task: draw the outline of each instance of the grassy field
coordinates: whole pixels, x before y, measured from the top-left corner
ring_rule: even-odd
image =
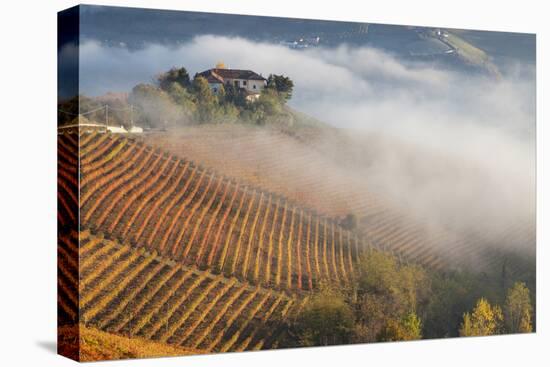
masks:
[[[180,348],[139,338],[129,338],[109,333],[85,326],[80,324],[78,328],[71,326],[66,326],[59,329],[60,338],[58,341],[58,350],[64,355],[71,355],[77,357],[78,361],[85,362],[103,360],[114,360],[138,358],[146,358],[187,355],[204,354],[204,351],[194,349]],[[80,346],[79,350],[74,346]]]
[[[465,39],[461,38],[459,34],[448,31],[447,36],[444,40],[455,49],[459,56],[467,63],[481,67],[489,72],[493,76],[498,78],[502,77],[499,70],[497,66],[492,62],[488,54],[483,50],[466,41]]]

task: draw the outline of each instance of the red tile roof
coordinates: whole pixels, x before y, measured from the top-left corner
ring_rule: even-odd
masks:
[[[223,84],[224,82],[224,80],[220,77],[216,75],[212,74],[207,74],[206,76],[204,75],[200,75],[207,79],[208,83],[218,83]]]
[[[265,78],[258,74],[250,70],[228,69],[214,68],[202,72],[197,75],[205,77],[210,82],[214,83],[219,82],[223,82],[224,79],[233,79],[256,80],[266,80]]]

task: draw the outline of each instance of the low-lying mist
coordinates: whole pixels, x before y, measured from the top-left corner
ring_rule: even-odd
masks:
[[[150,82],[155,75],[172,67],[185,66],[190,75],[211,68],[220,60],[229,68],[250,69],[266,76],[271,73],[288,75],[295,83],[291,107],[317,118],[339,129],[339,138],[332,141],[329,133],[319,140],[324,155],[330,157],[339,176],[349,177],[351,190],[361,182],[407,213],[431,227],[440,227],[460,235],[483,234],[486,243],[496,247],[504,234],[522,222],[526,231],[534,231],[535,208],[535,71],[533,67],[520,64],[509,65],[499,80],[482,74],[469,74],[433,63],[405,61],[378,49],[341,46],[334,49],[318,48],[296,51],[277,45],[252,42],[244,39],[209,36],[199,36],[189,43],[173,47],[151,45],[139,51],[129,51],[125,48],[104,47],[96,42],[85,42],[80,49],[80,78],[81,94],[98,95],[111,91],[128,91],[137,83]],[[520,235],[511,245],[534,253],[534,243],[523,243]],[[277,156],[292,161],[292,152],[285,156],[285,146],[276,146]],[[339,146],[341,134],[345,135],[349,145]]]

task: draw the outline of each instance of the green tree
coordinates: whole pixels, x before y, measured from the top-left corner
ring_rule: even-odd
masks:
[[[405,306],[408,311],[413,312],[420,312],[420,309],[425,307],[428,303],[429,299],[432,295],[431,290],[431,282],[424,269],[416,265],[404,265],[399,267],[399,282],[400,286],[399,293],[401,299],[401,303]]]
[[[239,117],[239,112],[238,108],[231,104],[224,104],[220,105],[215,109],[213,119],[218,123],[234,123],[238,121]]]
[[[224,86],[225,85],[220,85],[217,90],[216,95],[219,104],[227,104],[226,95],[226,90]]]
[[[300,344],[304,346],[325,345],[331,345],[347,343],[351,340],[352,333],[354,326],[354,317],[352,309],[345,301],[343,296],[334,291],[328,290],[324,290],[315,296],[306,306],[297,319],[296,324]]]
[[[239,108],[243,108],[247,107],[247,103],[246,96],[243,90],[234,86],[233,84],[226,84],[224,88],[225,92],[225,102],[233,104]]]
[[[376,294],[397,292],[399,286],[398,271],[398,266],[394,257],[380,251],[370,250],[362,260],[360,266],[361,270],[361,274],[359,278],[359,288],[365,292],[375,293]]]
[[[158,86],[163,90],[167,91],[173,83],[177,83],[184,88],[188,88],[190,85],[190,78],[187,70],[183,67],[180,68],[173,68],[168,71],[158,75],[157,80]]]
[[[422,325],[421,321],[414,312],[410,312],[399,320],[396,320],[392,318],[388,319],[385,325],[377,336],[377,341],[396,341],[417,340],[422,338]]]
[[[282,113],[282,107],[281,103],[277,94],[274,90],[268,89],[264,89],[260,96],[254,103],[250,103],[248,107],[253,113],[251,116],[254,123],[259,124],[265,124],[268,118],[272,118],[277,116]]]
[[[341,225],[345,228],[349,230],[353,230],[357,229],[358,224],[358,220],[356,215],[352,213],[350,213],[345,216],[345,218],[341,221]]]
[[[282,75],[270,74],[267,80],[267,87],[276,91],[280,97],[283,102],[285,102],[291,99],[294,86],[293,81],[288,77]]]
[[[470,310],[475,304],[476,300],[480,298],[482,293],[476,278],[468,273],[458,272],[457,271],[443,273],[435,272],[431,274],[431,294],[427,308],[428,315],[424,318],[424,336],[428,338],[443,337],[454,337],[459,335],[459,328],[465,312]]]
[[[431,284],[427,275],[420,267],[409,265],[400,265],[392,255],[375,250],[371,250],[366,252],[359,265],[358,290],[357,320],[364,326],[356,329],[355,337],[356,341],[365,342],[372,342],[378,340],[408,340],[421,337],[421,325],[417,322],[425,312],[426,305],[430,295]]]
[[[358,281],[359,289],[363,292],[387,296],[404,312],[417,311],[417,306],[426,304],[429,298],[431,286],[430,281],[425,271],[418,266],[412,265],[399,265],[394,257],[389,254],[374,250],[370,250],[365,255],[360,264],[360,275]]]
[[[185,115],[181,107],[177,106],[166,92],[153,85],[147,84],[137,84],[132,90],[128,99],[130,104],[136,106],[136,119],[140,124],[155,127],[164,127],[185,121]]]
[[[422,338],[422,323],[419,317],[413,312],[408,313],[401,321],[404,332],[405,340],[417,340]]]
[[[504,317],[507,331],[511,333],[527,333],[532,332],[531,314],[532,310],[530,299],[529,290],[525,284],[521,282],[516,282],[508,291],[504,307]]]
[[[200,123],[214,122],[217,113],[219,112],[218,107],[218,102],[217,98],[213,93],[206,79],[200,76],[196,76],[193,81],[193,92],[196,99],[196,107],[195,116],[196,120]]]
[[[465,313],[463,317],[463,321],[459,332],[460,336],[483,336],[500,334],[502,330],[503,316],[501,308],[497,305],[493,306],[484,298],[480,298],[472,312],[473,313]]]
[[[356,326],[354,330],[354,342],[364,343],[375,342],[380,332],[385,327],[388,318],[396,317],[392,309],[394,305],[392,298],[386,295],[368,293],[359,296],[355,307],[357,315],[356,316]]]
[[[180,85],[182,84],[172,82],[166,91],[176,105],[180,106],[189,121],[196,110],[196,106],[193,99],[193,95],[185,88]]]

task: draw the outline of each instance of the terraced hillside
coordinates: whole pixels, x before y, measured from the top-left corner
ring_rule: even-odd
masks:
[[[255,128],[216,125],[205,127],[190,127],[170,134],[156,133],[146,136],[143,141],[167,150],[177,155],[189,157],[228,175],[237,175],[249,182],[282,194],[294,201],[314,209],[325,216],[340,218],[351,213],[359,218],[359,230],[363,238],[368,238],[370,244],[394,253],[406,261],[413,261],[437,268],[443,268],[449,264],[444,248],[462,248],[463,242],[451,243],[453,239],[449,233],[428,228],[396,208],[381,195],[374,193],[364,179],[350,180],[349,170],[334,163],[332,159],[330,145],[320,138],[316,129],[306,130],[291,136],[282,131],[271,131],[267,128]],[[332,137],[332,143],[350,144],[347,140],[335,141]]]
[[[74,228],[78,220],[78,172],[78,135],[74,134],[63,134],[58,137],[58,145],[57,149],[58,157],[58,175],[57,179],[58,187],[57,199],[58,203],[58,210],[57,217],[60,228]]]
[[[277,338],[272,333],[272,319],[276,322],[297,311],[306,298],[298,298],[276,291],[240,282],[236,279],[198,270],[194,267],[187,267],[161,257],[157,253],[107,240],[88,231],[63,236],[60,245],[60,284],[63,291],[60,295],[60,304],[66,317],[77,321],[76,316],[79,311],[80,322],[87,327],[126,337],[167,344],[199,353],[219,351],[268,348]],[[72,276],[77,270],[69,254],[79,252],[80,268],[78,283]],[[79,296],[76,292],[79,284]]]
[[[333,218],[322,216],[283,197],[234,180],[126,137],[95,132],[78,134],[67,132],[58,136],[59,204],[58,284],[60,345],[81,360],[93,360],[99,351],[85,348],[88,338],[107,343],[132,343],[127,355],[116,352],[100,358],[123,358],[129,355],[151,356],[169,353],[162,345],[168,346],[176,354],[268,349],[277,345],[285,318],[295,316],[308,300],[309,292],[322,280],[344,284],[352,280],[355,264],[367,243],[358,234],[345,229]],[[149,351],[147,355],[135,354],[142,347]]]
[[[476,271],[501,266],[504,257],[514,257],[517,249],[532,253],[535,246],[534,214],[526,221],[514,220],[512,225],[491,230],[481,225],[482,233],[467,232],[451,222],[444,226],[433,224],[433,218],[424,218],[414,207],[408,208],[397,198],[389,196],[386,187],[376,186],[377,153],[390,149],[400,149],[396,156],[406,160],[414,154],[411,164],[429,162],[432,172],[421,171],[436,176],[441,172],[452,172],[445,177],[452,177],[455,168],[467,177],[479,176],[479,182],[491,182],[479,168],[455,157],[442,156],[415,146],[407,146],[406,142],[390,140],[386,137],[359,135],[355,136],[330,128],[300,128],[292,129],[230,125],[189,126],[169,133],[159,132],[143,135],[142,141],[170,152],[203,163],[221,173],[241,178],[245,181],[283,195],[293,201],[313,209],[327,217],[340,218],[353,213],[358,219],[358,230],[371,244],[392,252],[405,261],[417,262],[432,268],[466,267]],[[472,208],[468,215],[471,223],[487,223],[486,213]],[[495,216],[506,211],[497,209]]]
[[[331,153],[312,147],[311,141],[319,141],[318,137],[309,131],[303,131],[292,137],[282,131],[237,127],[212,126],[198,128],[192,127],[167,135],[159,132],[147,136],[142,140],[178,155],[190,157],[226,174],[233,174],[254,185],[258,185],[283,194],[292,200],[303,204],[327,216],[341,217],[354,212],[360,220],[359,230],[364,238],[368,238],[370,243],[402,257],[406,261],[413,261],[437,268],[448,266],[450,257],[443,249],[442,242],[449,245],[448,248],[461,249],[463,244],[445,232],[434,230],[423,225],[395,208],[383,196],[374,194],[364,180],[351,180],[346,169],[339,168],[330,158]],[[318,146],[331,148],[321,142]],[[330,176],[325,173],[330,170]]]
[[[289,143],[287,136],[273,134],[256,136],[242,135],[217,136],[206,126],[203,130],[192,130],[178,145],[162,144],[156,135],[140,137],[94,132],[66,131],[58,135],[58,219],[59,223],[58,278],[60,344],[78,354],[75,359],[97,360],[99,351],[86,345],[101,342],[115,347],[104,359],[173,354],[189,354],[275,348],[284,336],[284,320],[295,317],[323,282],[346,288],[356,277],[359,260],[370,247],[392,252],[401,260],[418,262],[437,269],[448,266],[434,243],[443,243],[450,257],[466,251],[476,261],[481,253],[474,236],[470,242],[443,231],[427,230],[403,213],[396,211],[382,198],[372,194],[363,195],[355,189],[365,182],[345,182],[336,174],[327,175],[319,161],[319,152],[303,144],[298,136]],[[278,136],[279,144],[296,144],[297,160],[291,163],[282,157],[273,157],[273,136]],[[519,223],[503,235],[503,241],[525,241],[525,223]],[[250,146],[250,153],[237,160],[229,146],[236,143]],[[346,224],[342,217],[350,213],[361,213],[358,226]],[[487,253],[483,256],[489,264],[498,268],[502,258]],[[124,343],[128,348],[122,353],[115,343]],[[218,147],[207,152],[207,145]]]
[[[366,244],[357,234],[344,229],[333,218],[322,216],[283,197],[240,182],[199,166],[194,162],[181,159],[127,138],[104,134],[85,134],[81,140],[81,193],[80,200],[82,225],[125,243],[145,248],[182,264],[190,265],[272,288],[292,290],[311,289],[322,279],[343,283],[350,279],[355,262]]]

